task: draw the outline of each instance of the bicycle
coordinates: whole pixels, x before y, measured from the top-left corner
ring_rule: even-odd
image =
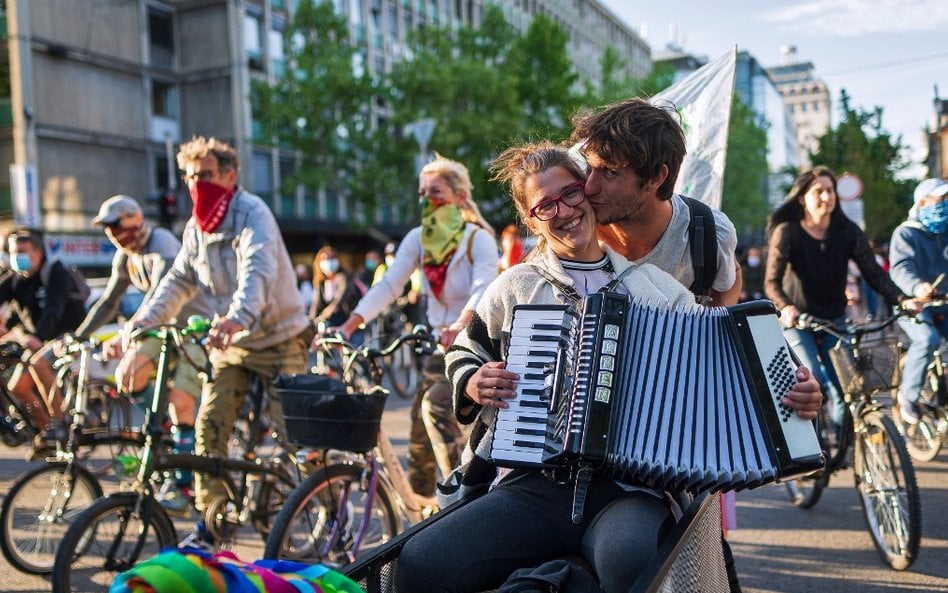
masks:
[[[347,451],[354,454],[341,463],[329,464],[307,478],[290,495],[274,522],[263,555],[269,559],[290,559],[309,563],[320,562],[338,566],[350,563],[362,552],[376,548],[402,531],[405,523],[415,524],[438,511],[437,501],[414,493],[389,438],[379,424],[388,390],[382,386],[384,367],[381,360],[405,344],[412,344],[422,356],[434,350],[436,342],[426,326],[416,326],[412,332],[398,337],[382,350],[368,346],[354,347],[338,336],[325,336],[316,341],[322,345],[343,348],[348,369],[360,360],[369,371],[373,386],[370,392],[361,392],[351,383],[339,385],[343,392],[333,395],[342,406],[355,397],[374,398],[377,412],[370,430],[360,432],[359,437],[340,435],[336,437],[314,434],[315,442],[303,434],[303,445]],[[354,418],[341,414],[335,421],[347,426]],[[287,431],[292,433],[288,419]]]
[[[423,377],[423,367],[424,357],[418,354],[410,344],[405,344],[383,359],[384,368],[385,386],[398,396],[405,399],[412,399]],[[406,296],[398,297],[395,302],[383,315],[379,316],[371,326],[370,336],[377,344],[388,343],[396,337],[402,334],[412,326],[406,308],[410,306]]]
[[[147,332],[156,332],[162,344],[157,362],[156,387],[145,418],[146,434],[140,462],[136,457],[130,468],[133,478],[123,483],[123,490],[97,501],[77,515],[63,537],[55,556],[52,578],[53,593],[103,590],[118,572],[126,571],[141,559],[156,554],[163,548],[176,546],[178,541],[171,517],[156,497],[165,479],[173,479],[174,470],[187,470],[220,480],[226,494],[209,502],[203,517],[208,530],[218,542],[231,545],[239,527],[250,524],[265,539],[277,508],[298,482],[283,462],[285,456],[265,461],[250,450],[238,459],[169,453],[165,450],[163,417],[168,398],[167,378],[169,373],[171,344],[175,345],[184,359],[191,363],[181,345],[190,336],[203,336],[210,324],[205,320],[189,320],[189,327],[182,330],[168,323],[138,330],[131,335],[134,340]],[[258,378],[255,382],[259,396],[254,399],[254,411],[248,443],[257,443],[261,438],[262,383]]]
[[[137,451],[144,442],[141,432],[128,428],[129,413],[127,400],[119,398],[112,383],[90,379],[90,368],[99,344],[93,339],[80,341],[68,335],[63,341],[63,353],[53,365],[57,370],[57,384],[65,390],[65,404],[71,421],[64,446],[58,446],[46,463],[27,471],[14,481],[0,508],[0,550],[13,567],[30,574],[45,574],[51,572],[57,546],[68,526],[79,511],[103,495],[103,490],[96,475],[111,464],[115,456]],[[101,446],[109,447],[109,455],[103,465],[101,460],[93,459],[92,453]]]
[[[893,416],[902,430],[909,453],[915,460],[925,462],[933,460],[939,453],[948,435],[948,381],[944,360],[940,345],[932,352],[932,362],[927,366],[925,376],[917,402],[921,408],[922,414],[918,423],[910,424],[903,420],[898,406],[893,406]],[[948,299],[940,297],[924,303],[924,307],[943,307],[948,305]],[[917,323],[928,323],[918,319]]]
[[[830,351],[830,361],[839,378],[845,403],[843,421],[838,432],[824,404],[817,421],[817,432],[828,462],[823,470],[786,483],[794,505],[808,509],[815,505],[834,472],[847,467],[849,447],[853,446],[853,468],[856,487],[873,542],[886,563],[895,570],[906,570],[917,558],[921,536],[921,514],[919,492],[911,459],[901,434],[876,396],[882,392],[892,390],[898,383],[898,363],[901,347],[896,341],[863,341],[864,336],[882,331],[894,323],[898,316],[877,322],[870,322],[839,327],[832,322],[803,315],[798,321],[798,328],[824,332],[840,340]]]

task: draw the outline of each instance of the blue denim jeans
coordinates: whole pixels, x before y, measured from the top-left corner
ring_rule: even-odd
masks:
[[[925,376],[927,367],[932,361],[934,350],[940,346],[942,338],[948,338],[948,308],[926,309],[917,317],[919,322],[904,318],[897,322],[911,342],[905,357],[901,381],[899,387],[899,397],[901,401],[912,402],[917,401]],[[941,319],[936,323],[935,314],[940,314]]]
[[[803,330],[792,328],[784,330],[784,334],[795,353],[818,381],[829,405],[833,420],[837,425],[841,425],[844,415],[845,403],[842,396],[842,389],[828,353],[838,341],[837,337],[822,331]],[[841,325],[845,319],[838,319],[834,322]]]

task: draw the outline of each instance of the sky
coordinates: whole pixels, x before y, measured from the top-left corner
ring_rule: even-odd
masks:
[[[781,48],[786,45],[796,46],[798,60],[813,62],[815,76],[828,85],[833,103],[833,125],[839,122],[839,91],[845,88],[851,99],[851,106],[869,110],[878,106],[883,109],[882,128],[902,140],[909,150],[907,156],[916,164],[905,172],[908,177],[923,177],[927,170],[919,164],[927,155],[924,128],[934,128],[935,85],[941,98],[948,98],[948,0],[783,0],[779,2],[755,0],[675,0],[668,2],[621,0],[599,0],[645,40],[656,54],[672,40],[686,52],[714,59],[737,45],[739,49],[748,51],[764,68],[781,64]]]

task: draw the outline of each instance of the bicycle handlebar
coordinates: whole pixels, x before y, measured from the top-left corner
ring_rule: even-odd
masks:
[[[333,347],[338,346],[349,352],[359,352],[368,359],[372,360],[391,355],[405,343],[415,343],[417,348],[422,349],[420,353],[429,354],[434,351],[436,346],[435,339],[428,326],[424,324],[418,324],[413,327],[411,332],[401,335],[396,338],[384,348],[379,348],[364,346],[358,347],[349,342],[339,331],[330,331],[318,337],[315,341],[318,345]]]
[[[849,321],[844,325],[839,325],[832,321],[816,317],[804,312],[798,318],[794,327],[797,329],[827,332],[840,339],[848,337],[860,337],[864,335],[879,332],[890,326],[901,317],[911,314],[909,312],[899,311],[887,318],[879,321],[855,322]]]

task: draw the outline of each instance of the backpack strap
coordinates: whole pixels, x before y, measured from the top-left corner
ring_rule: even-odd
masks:
[[[480,226],[476,226],[476,227],[469,236],[467,244],[467,249],[466,254],[469,264],[473,265],[474,261],[473,260],[472,248],[475,235],[480,230]]]
[[[694,280],[689,290],[697,296],[708,296],[717,273],[717,247],[716,226],[711,208],[699,200],[685,196],[681,196],[689,209],[689,216],[688,234],[690,251],[694,276]]]

